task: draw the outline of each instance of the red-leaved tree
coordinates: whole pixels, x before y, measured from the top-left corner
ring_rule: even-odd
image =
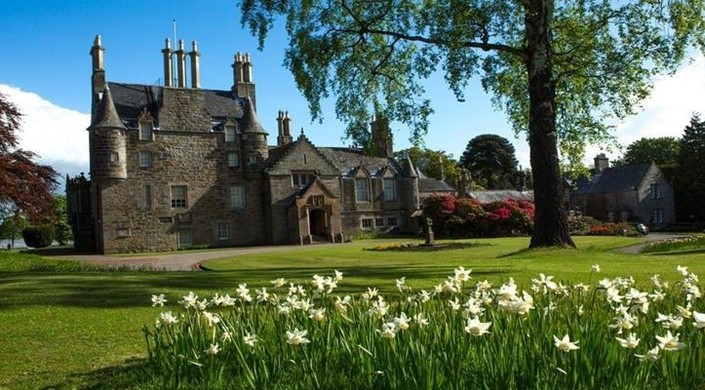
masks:
[[[37,156],[33,152],[20,149],[18,145],[18,134],[21,129],[21,114],[15,105],[8,100],[0,92],[0,216],[5,217],[20,213],[24,214],[31,222],[37,223],[50,214],[52,203],[52,192],[56,185],[57,172],[49,166],[37,164],[34,160]]]

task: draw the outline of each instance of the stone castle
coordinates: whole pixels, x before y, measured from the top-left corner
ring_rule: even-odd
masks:
[[[164,66],[164,86],[142,85],[107,81],[101,37],[97,35],[90,52],[92,59],[92,117],[88,132],[90,152],[90,178],[82,176],[67,180],[68,211],[77,249],[108,253],[172,250],[192,246],[225,246],[293,244],[307,244],[319,241],[342,242],[347,235],[375,229],[409,232],[417,229],[413,215],[419,208],[420,197],[425,192],[450,189],[443,181],[423,177],[409,160],[399,163],[392,159],[392,142],[388,122],[383,119],[372,120],[371,128],[375,155],[366,155],[360,149],[341,147],[316,147],[302,132],[296,139],[291,135],[289,115],[281,110],[277,118],[277,145],[268,145],[268,135],[256,115],[256,91],[249,55],[236,54],[233,65],[233,86],[228,90],[201,89],[199,70],[199,53],[195,41],[187,54],[182,40],[174,51],[168,39],[163,50]],[[190,86],[186,86],[187,63],[190,69]]]

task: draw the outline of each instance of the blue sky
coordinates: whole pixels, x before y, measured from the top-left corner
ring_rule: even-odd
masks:
[[[81,0],[59,1],[22,0],[18,1],[0,1],[0,35],[3,39],[3,58],[0,62],[0,91],[14,101],[25,114],[22,147],[37,152],[45,163],[54,165],[61,173],[74,175],[87,169],[87,128],[90,108],[90,84],[91,60],[88,52],[95,36],[100,33],[105,49],[106,74],[109,81],[155,84],[162,76],[162,48],[167,37],[173,40],[173,19],[177,20],[177,37],[184,40],[188,49],[193,39],[199,44],[202,88],[228,90],[233,83],[231,63],[236,52],[250,52],[254,66],[253,74],[257,89],[258,114],[260,121],[270,134],[270,143],[275,143],[277,110],[288,110],[293,121],[291,130],[303,128],[310,139],[319,146],[336,146],[345,144],[341,139],[345,125],[336,121],[331,102],[324,106],[324,123],[311,123],[306,101],[295,87],[291,74],[281,65],[287,40],[282,29],[273,30],[263,52],[258,51],[256,39],[240,27],[237,2],[233,0],[186,1],[104,0]],[[495,133],[510,139],[515,146],[520,164],[529,166],[528,147],[523,137],[515,138],[502,112],[495,111],[489,98],[475,81],[467,89],[465,102],[458,102],[448,90],[440,76],[427,81],[426,89],[436,112],[431,118],[426,144],[429,148],[446,151],[458,158],[471,138],[484,133]],[[705,111],[705,60],[699,55],[674,76],[656,79],[653,98],[643,104],[645,112],[618,125],[616,134],[625,145],[639,138],[669,135],[679,136],[693,111]],[[395,150],[408,147],[408,131],[394,124]],[[586,156],[590,158],[601,149],[592,146]]]

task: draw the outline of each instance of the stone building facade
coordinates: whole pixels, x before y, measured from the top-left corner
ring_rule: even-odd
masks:
[[[385,120],[374,120],[371,126],[375,155],[370,156],[355,148],[317,147],[302,132],[296,139],[291,135],[289,114],[281,111],[277,119],[277,145],[268,145],[268,134],[258,120],[256,112],[256,90],[249,56],[237,54],[233,66],[233,84],[230,90],[208,90],[200,87],[199,54],[195,41],[190,52],[185,52],[183,40],[173,52],[168,38],[162,51],[164,58],[164,86],[107,82],[101,38],[97,35],[92,48],[92,119],[88,132],[90,152],[90,179],[83,177],[67,180],[68,210],[78,249],[109,253],[169,250],[185,247],[281,244],[306,244],[321,240],[340,242],[349,234],[375,229],[392,229],[402,232],[416,229],[410,216],[419,208],[419,179],[410,160],[399,164],[392,159],[391,133]],[[186,81],[187,56],[190,64],[190,87]]]

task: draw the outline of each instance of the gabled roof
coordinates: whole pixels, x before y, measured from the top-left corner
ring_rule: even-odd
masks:
[[[330,159],[327,154],[323,153],[321,148],[317,148],[302,132],[295,141],[281,146],[269,147],[269,155],[266,163],[269,168],[276,168],[275,165],[294,149],[300,145],[307,145],[322,158],[322,160],[329,164],[329,168],[332,170],[337,170],[338,168]]]
[[[454,192],[455,189],[443,180],[436,179],[423,177],[418,179],[418,188],[420,193],[447,192]]]
[[[393,159],[365,155],[361,149],[354,148],[334,147],[317,148],[317,149],[329,159],[339,170],[343,177],[348,177],[354,174],[359,167],[363,167],[371,175],[375,177],[384,172],[384,168],[389,167],[395,173],[399,174],[402,170]]]
[[[289,199],[287,201],[287,206],[290,206],[295,203],[296,199],[298,199],[306,197],[312,187],[315,186],[319,187],[323,191],[327,197],[332,198],[339,198],[316,176],[315,180],[311,181],[290,195]]]
[[[639,164],[637,165],[629,165],[618,167],[613,167],[605,168],[601,173],[596,175],[592,180],[578,180],[576,193],[596,193],[617,192],[632,191],[636,189],[652,164]]]
[[[106,87],[99,102],[94,120],[90,127],[91,129],[100,128],[127,129],[126,128],[120,119],[116,110],[110,89]]]

